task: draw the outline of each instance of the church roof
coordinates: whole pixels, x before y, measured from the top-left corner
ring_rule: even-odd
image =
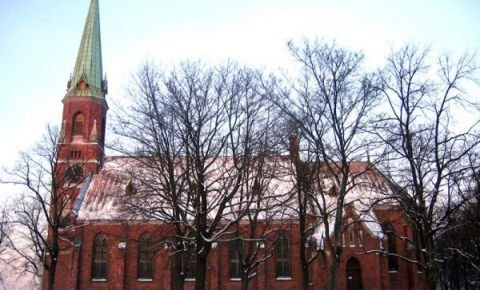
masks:
[[[107,157],[100,172],[87,180],[77,199],[75,208],[78,220],[82,222],[96,222],[100,221],[111,222],[132,219],[131,215],[126,213],[125,202],[132,198],[128,192],[128,187],[132,180],[132,172],[136,171],[143,175],[148,173],[141,169],[143,162],[134,157]],[[352,174],[361,174],[361,178],[356,181],[354,186],[346,196],[345,203],[353,206],[358,217],[367,228],[371,235],[380,237],[382,233],[380,223],[376,216],[375,209],[371,206],[379,197],[393,194],[392,185],[389,180],[376,169],[365,162],[352,162],[350,166]],[[290,217],[295,209],[295,201],[289,197],[294,189],[294,177],[291,170],[289,158],[284,158],[280,156],[271,160],[272,164],[276,171],[276,175],[272,179],[268,185],[267,191],[271,193],[266,196],[264,202],[270,202],[281,199],[279,203],[282,208],[281,212],[283,217]],[[138,192],[134,194],[142,204],[152,204],[159,201],[148,200],[149,193],[143,192],[141,185],[137,184]],[[333,214],[336,204],[336,195],[325,194],[326,209]],[[335,180],[327,175],[322,175],[322,188],[329,192],[335,185]],[[327,234],[323,225],[319,224],[316,228],[314,236],[319,240]],[[155,208],[164,207],[160,201]],[[235,201],[231,204],[241,204]],[[151,220],[151,216],[144,219]],[[214,209],[211,214],[216,214]],[[143,220],[140,216],[136,219]]]
[[[125,193],[125,190],[129,180],[128,172],[128,168],[132,167],[132,163],[136,163],[134,158],[122,157],[106,157],[103,168],[99,173],[87,178],[77,198],[75,210],[79,220],[95,220],[112,221],[124,219],[121,199]]]
[[[85,24],[80,46],[78,52],[73,74],[70,79],[67,86],[67,92],[65,98],[68,98],[74,96],[83,96],[94,97],[104,99],[107,92],[106,82],[103,78],[102,56],[101,47],[100,25],[99,6],[98,0],[91,0],[89,9]]]

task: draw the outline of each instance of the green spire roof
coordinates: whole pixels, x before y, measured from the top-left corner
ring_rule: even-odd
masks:
[[[73,74],[68,82],[66,98],[74,96],[89,96],[104,99],[107,92],[107,85],[106,80],[103,80],[103,73],[101,47],[100,24],[99,9],[98,0],[91,0],[91,1],[77,57]]]

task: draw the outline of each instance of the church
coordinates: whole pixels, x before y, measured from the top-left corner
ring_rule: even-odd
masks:
[[[67,91],[63,99],[62,127],[58,143],[59,183],[65,178],[71,183],[79,182],[77,186],[69,190],[65,199],[68,204],[61,231],[62,241],[55,278],[55,289],[174,289],[173,251],[166,241],[174,234],[171,224],[157,220],[134,219],[125,214],[124,201],[132,196],[141,195],[141,187],[135,187],[127,172],[140,166],[134,158],[125,156],[109,157],[104,153],[108,106],[107,101],[108,85],[103,73],[100,28],[99,0],[91,1],[74,69],[67,86]],[[366,207],[363,202],[352,202],[345,210],[345,230],[343,236],[343,251],[338,278],[338,290],[361,290],[426,289],[426,277],[415,263],[416,251],[409,245],[408,240],[414,240],[413,234],[403,213],[395,203]],[[260,241],[251,241],[264,259],[256,265],[249,277],[248,290],[302,289],[302,274],[299,249],[298,222],[291,218],[283,221],[270,245],[264,244]],[[206,273],[206,289],[241,289],[242,253],[249,241],[238,239],[219,239],[213,245],[208,257],[208,265]],[[329,262],[333,253],[324,243],[325,236],[332,234],[319,223],[314,230],[312,242],[306,249],[317,257],[310,265],[310,289],[327,289],[329,274]],[[357,162],[350,165],[353,172],[367,171],[364,178],[371,185],[358,187],[351,196],[357,200],[367,199],[376,194],[393,194],[391,182],[375,168],[369,169],[366,162]],[[181,265],[184,289],[195,289],[195,262],[186,255]],[[295,177],[287,175],[281,180],[276,181],[278,190],[289,192],[294,189]],[[279,156],[277,161],[284,168],[292,167],[292,156]],[[43,276],[42,289],[48,289],[48,269]],[[241,227],[248,227],[247,221],[242,221]],[[335,192],[328,197],[335,201]]]

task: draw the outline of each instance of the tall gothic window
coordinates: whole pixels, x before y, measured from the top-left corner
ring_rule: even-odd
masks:
[[[79,135],[83,135],[83,131],[85,122],[85,118],[83,114],[81,113],[77,113],[74,118],[73,123],[73,135],[75,136]]]
[[[291,277],[290,256],[290,250],[288,237],[285,233],[281,233],[278,238],[276,244],[275,250],[276,258],[276,278],[283,277]]]
[[[325,269],[326,267],[326,254],[325,250],[320,250],[321,262],[322,268]]]
[[[98,234],[95,239],[93,247],[92,266],[92,279],[107,279],[107,268],[108,248],[106,236],[103,234]]]
[[[389,271],[398,271],[398,260],[397,255],[395,233],[392,225],[390,224],[387,224],[383,225],[383,230],[385,234],[387,239],[388,263],[388,267]]]
[[[355,247],[355,237],[354,232],[353,225],[350,225],[348,229],[349,242],[349,246],[351,247]]]
[[[421,244],[421,242],[416,231],[414,229],[413,234],[413,239],[416,255],[417,266],[417,270],[419,273],[422,272],[423,268],[422,267],[422,259],[421,250],[419,249],[423,248]]]
[[[365,247],[365,243],[364,234],[362,230],[359,230],[358,235],[359,239],[359,243],[361,247]]]
[[[154,255],[151,235],[147,234],[143,234],[140,238],[139,242],[138,257],[138,279],[153,279],[153,261]]]
[[[243,270],[242,268],[242,264],[241,260],[243,255],[243,241],[240,239],[235,239],[230,242],[229,257],[230,262],[229,264],[229,268],[230,278],[237,279],[241,277],[241,274]]]

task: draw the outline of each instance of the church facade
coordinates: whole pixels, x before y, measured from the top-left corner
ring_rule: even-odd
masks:
[[[91,1],[73,73],[68,83],[68,89],[63,101],[62,128],[58,146],[59,165],[62,176],[79,182],[78,186],[68,191],[69,214],[65,216],[65,225],[62,231],[63,241],[57,267],[55,289],[172,289],[172,250],[162,242],[174,234],[172,225],[158,221],[126,219],[122,207],[123,199],[132,193],[131,182],[125,172],[136,163],[131,157],[105,157],[104,147],[108,105],[106,99],[108,88],[103,74],[98,0]],[[408,240],[413,240],[413,234],[403,213],[396,204],[384,204],[369,209],[369,221],[364,220],[353,202],[345,211],[345,232],[343,236],[343,254],[338,281],[338,290],[354,290],[425,289],[426,277],[413,261],[416,254],[409,245]],[[272,247],[259,246],[259,251],[264,253],[265,261],[259,264],[250,278],[249,289],[254,290],[282,289],[287,290],[301,289],[302,277],[299,255],[299,224],[292,218],[278,233]],[[208,258],[207,289],[241,289],[240,269],[241,251],[231,249],[245,246],[232,239],[215,242]],[[307,249],[317,257],[310,266],[310,289],[326,289],[329,276],[329,263],[332,253],[324,244],[322,238],[329,233],[320,227],[315,233],[315,239]],[[185,289],[193,289],[195,266],[186,256],[182,266]],[[388,191],[388,180],[374,169],[369,176],[378,191]],[[43,288],[47,290],[47,270],[43,279]],[[351,164],[357,168],[364,168],[366,163]],[[360,194],[371,189],[365,187],[358,190]],[[282,162],[288,163],[290,159],[283,157]]]

